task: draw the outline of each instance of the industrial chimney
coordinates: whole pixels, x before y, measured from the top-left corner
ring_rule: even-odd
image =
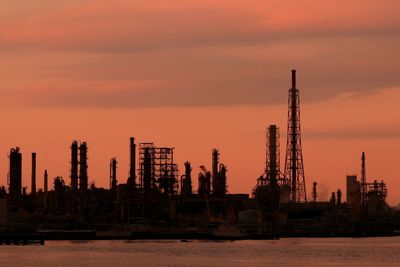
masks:
[[[77,141],[73,141],[71,145],[71,172],[70,176],[71,182],[71,188],[72,192],[77,192],[78,188],[78,143]]]
[[[79,146],[79,157],[80,155],[79,164],[79,189],[81,192],[85,192],[87,190],[88,186],[88,180],[87,167],[88,169],[87,162],[87,144],[88,143],[84,142]]]
[[[35,194],[36,192],[36,154],[34,151],[32,154],[32,165],[31,182],[31,194]]]
[[[44,193],[47,193],[48,191],[48,176],[47,169],[45,169],[44,176]]]
[[[136,185],[136,175],[135,171],[136,163],[136,145],[132,136],[130,139],[130,168],[128,181],[128,185],[130,189],[135,189]]]
[[[110,189],[112,190],[116,190],[117,186],[117,176],[116,172],[117,166],[117,162],[116,158],[112,158],[110,161]]]

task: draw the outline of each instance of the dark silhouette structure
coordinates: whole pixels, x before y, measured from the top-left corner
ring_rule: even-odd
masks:
[[[302,151],[301,138],[300,115],[300,104],[299,91],[296,87],[296,70],[292,70],[292,86],[289,91],[288,104],[288,115],[287,138],[287,145],[285,165],[285,175],[290,181],[291,190],[290,191],[291,202],[307,202],[305,178]]]
[[[128,184],[130,189],[133,190],[136,188],[136,169],[135,171],[136,165],[136,143],[135,145],[134,137],[131,137],[130,140],[130,162],[129,171]]]
[[[115,157],[109,161],[109,188],[96,187],[94,183],[88,186],[88,148],[86,142],[73,141],[71,145],[71,182],[68,186],[60,175],[55,177],[50,184],[52,188],[48,188],[48,172],[44,171],[44,190],[36,190],[36,153],[32,153],[32,187],[31,194],[27,194],[26,187],[22,187],[22,156],[18,147],[10,149],[9,188],[7,193],[5,187],[0,187],[0,243],[2,234],[1,230],[16,233],[20,231],[40,232],[40,235],[50,239],[55,239],[168,238],[186,239],[190,238],[235,239],[251,238],[260,239],[281,236],[347,236],[388,235],[393,234],[395,228],[400,229],[400,212],[396,218],[386,203],[387,189],[383,181],[367,182],[365,153],[362,157],[361,182],[357,181],[356,175],[348,176],[346,183],[346,202],[342,201],[342,190],[332,192],[331,201],[317,201],[317,183],[313,182],[312,203],[307,203],[300,133],[300,121],[299,92],[296,87],[295,71],[292,70],[292,87],[289,92],[289,111],[287,148],[284,175],[280,169],[280,141],[279,128],[275,125],[269,125],[266,132],[266,153],[264,173],[259,177],[253,191],[254,198],[250,198],[248,194],[233,194],[228,192],[226,164],[220,163],[220,151],[214,148],[211,153],[211,173],[204,165],[200,166],[197,192],[193,190],[192,177],[192,164],[188,161],[184,162],[184,173],[178,182],[178,166],[174,160],[174,147],[158,147],[153,142],[139,143],[137,152],[134,138],[130,137],[129,176],[126,183],[117,183],[117,161]],[[138,153],[138,179],[136,182],[136,153]],[[4,223],[4,218],[8,218],[8,222]]]
[[[31,182],[31,193],[34,194],[36,193],[36,153],[33,152],[32,155],[32,165]]]
[[[219,197],[223,197],[226,192],[226,170],[227,172],[225,165],[221,163],[220,165],[219,160],[219,158],[220,154],[218,150],[219,149],[213,149],[212,152],[212,186],[213,194]]]
[[[11,148],[9,155],[9,181],[10,203],[10,207],[13,209],[17,209],[20,207],[21,203],[22,178],[22,154],[20,153],[20,149],[21,148],[17,147],[15,148]]]
[[[288,203],[289,189],[290,189],[288,180],[280,171],[280,153],[279,128],[275,125],[271,125],[267,128],[266,139],[266,155],[265,172],[257,179],[257,183],[253,190],[253,194],[264,210],[273,211],[277,210],[280,204],[281,203]]]
[[[200,171],[198,175],[198,194],[202,196],[205,196],[210,195],[211,189],[211,173],[204,167],[206,166],[201,165],[200,167]]]
[[[114,191],[117,189],[117,162],[116,158],[112,158],[110,161],[110,189]]]
[[[312,195],[312,197],[314,204],[317,200],[317,195],[318,197],[317,190],[317,182],[313,182]]]
[[[139,159],[141,187],[144,188],[144,192],[147,193],[153,189],[160,190],[164,194],[169,195],[176,194],[178,187],[178,171],[177,164],[174,163],[174,158],[173,154],[174,148],[164,147],[157,147],[152,143],[139,143]]]
[[[364,210],[367,206],[367,189],[366,172],[366,167],[365,163],[366,161],[365,154],[366,153],[362,152],[361,163],[361,200]]]
[[[366,157],[364,152],[362,152],[361,163],[361,181],[360,185],[361,191],[361,204],[364,214],[365,215],[378,212],[383,209],[386,205],[387,189],[386,184],[383,180],[379,183],[376,179],[374,182],[367,182],[366,171]]]
[[[47,193],[48,191],[48,176],[47,169],[45,169],[44,174],[44,192]]]
[[[192,169],[191,164],[188,160],[184,163],[185,169],[185,174],[181,176],[181,192],[182,196],[187,197],[192,195],[192,186],[191,173]]]
[[[73,192],[77,192],[78,190],[78,143],[77,141],[73,141],[71,145],[71,172],[70,176],[71,180],[71,189]]]
[[[83,193],[87,191],[88,185],[88,178],[87,167],[88,169],[87,160],[87,144],[86,142],[82,142],[79,147],[79,191]]]

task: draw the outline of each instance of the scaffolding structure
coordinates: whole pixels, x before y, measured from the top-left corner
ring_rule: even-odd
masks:
[[[305,178],[302,151],[301,138],[300,115],[300,106],[299,91],[296,87],[296,70],[292,70],[292,87],[289,91],[288,102],[288,115],[287,138],[287,145],[284,176],[290,180],[290,197],[292,202],[307,202]]]
[[[139,167],[140,183],[142,190],[146,193],[153,189],[159,190],[162,193],[170,195],[175,194],[178,189],[178,166],[174,162],[174,147],[155,147],[153,143],[139,143]]]
[[[386,201],[387,194],[387,190],[386,183],[384,183],[384,181],[379,182],[376,180],[373,182],[367,182],[366,171],[366,159],[365,154],[366,153],[362,152],[361,163],[361,202],[364,209],[368,208],[368,202],[372,200],[379,201]]]
[[[255,198],[263,198],[267,192],[269,187],[280,188],[285,189],[289,187],[289,180],[281,173],[280,168],[280,143],[279,141],[280,137],[279,128],[275,125],[270,125],[266,130],[266,153],[265,172],[257,179],[257,183],[253,190],[253,194]]]

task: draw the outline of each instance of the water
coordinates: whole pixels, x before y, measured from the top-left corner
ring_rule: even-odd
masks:
[[[353,239],[349,238],[305,239],[289,239],[258,241],[214,242],[198,241],[183,242],[177,241],[90,241],[84,242],[62,241],[48,241],[45,246],[34,245],[24,246],[0,246],[0,266],[98,266],[212,266],[299,266],[400,266],[400,236],[391,238],[365,238]]]

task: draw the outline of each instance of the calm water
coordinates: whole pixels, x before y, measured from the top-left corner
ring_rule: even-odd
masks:
[[[0,246],[0,266],[100,266],[233,266],[263,266],[267,265],[278,266],[400,266],[400,238],[373,238],[357,239],[343,238],[321,239],[284,239],[273,241],[251,241],[217,242],[193,241],[189,242],[169,241],[90,241],[86,242],[52,241],[47,242],[45,246],[34,245],[26,246]]]

